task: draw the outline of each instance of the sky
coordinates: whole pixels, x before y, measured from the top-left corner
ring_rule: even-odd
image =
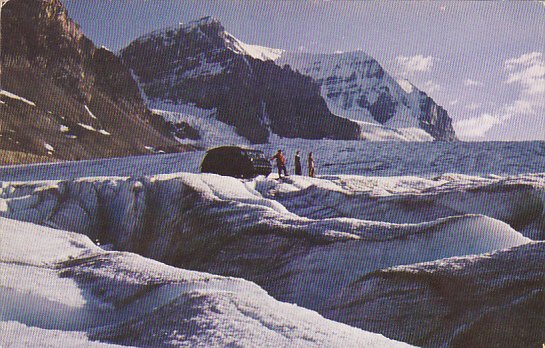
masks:
[[[451,117],[458,136],[464,140],[545,140],[545,1],[348,1],[226,0],[63,0],[71,17],[82,26],[84,33],[99,46],[103,45],[115,51],[121,49],[136,38],[153,30],[174,26],[207,16],[213,16],[220,20],[228,32],[247,43],[293,51],[333,53],[339,51],[347,52],[360,49],[371,55],[393,76],[406,78],[446,109]]]

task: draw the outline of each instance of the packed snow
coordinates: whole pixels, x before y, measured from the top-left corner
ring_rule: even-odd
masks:
[[[29,100],[14,94],[9,92],[5,90],[0,90],[0,95],[13,99],[18,100],[27,104],[35,107],[36,105],[35,103]]]
[[[97,132],[98,133],[104,135],[109,136],[112,134],[107,131],[103,129],[100,129],[98,130],[94,127],[90,125],[81,123],[77,123],[79,126],[89,131]]]
[[[199,132],[200,140],[184,139],[178,139],[179,142],[186,144],[191,144],[202,147],[211,147],[230,144],[233,145],[249,145],[249,141],[236,133],[235,127],[231,126],[215,119],[216,109],[202,109],[190,104],[183,104],[179,105],[166,102],[155,101],[150,103],[153,112],[161,116],[167,121],[174,123],[184,122]]]
[[[393,128],[374,123],[359,121],[354,121],[359,124],[361,129],[361,140],[378,141],[405,141],[409,142],[422,141],[433,141],[434,139],[431,135],[420,128],[412,127],[414,128]]]
[[[101,129],[97,131],[99,133],[103,135],[109,136],[112,134],[107,131],[103,129]]]
[[[55,151],[54,147],[51,145],[47,143],[44,143],[44,147],[50,152],[51,152]]]
[[[420,94],[413,93],[413,87],[409,90],[408,81],[400,83],[391,77],[380,65],[376,60],[362,51],[355,51],[336,54],[285,52],[276,62],[280,65],[288,64],[295,70],[312,77],[321,85],[321,93],[329,108],[334,114],[355,120],[375,124],[379,124],[370,113],[368,108],[362,105],[361,99],[372,106],[384,92],[391,96],[396,114],[383,125],[392,128],[412,129],[420,128],[419,120],[420,108]]]
[[[240,54],[247,55],[253,58],[265,61],[270,60],[274,61],[278,59],[285,52],[281,49],[277,49],[260,46],[256,45],[252,45],[244,43],[233,36],[227,32],[225,32],[225,40],[227,40],[230,45],[227,47],[236,53]]]
[[[86,124],[81,123],[77,123],[78,125],[87,130],[92,131],[96,131],[96,130],[93,126]]]
[[[0,346],[21,346],[28,342],[33,345],[110,346],[109,343],[140,346],[199,346],[222,347],[234,344],[245,347],[258,346],[266,347],[289,346],[321,347],[326,346],[369,347],[391,347],[408,345],[325,319],[315,312],[289,304],[278,302],[256,285],[245,280],[221,277],[178,269],[128,253],[108,252],[97,247],[85,236],[0,218],[0,267],[5,277],[0,278],[1,296],[3,305],[0,309]]]

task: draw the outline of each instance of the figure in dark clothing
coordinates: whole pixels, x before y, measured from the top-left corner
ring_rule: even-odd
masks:
[[[277,165],[279,178],[281,178],[281,174],[283,170],[284,173],[284,176],[289,176],[286,169],[286,160],[283,154],[282,155],[282,150],[278,150],[278,152],[270,159],[272,160],[276,159],[276,163]]]
[[[296,151],[294,163],[295,171],[295,175],[302,175],[301,159],[300,158],[299,151]]]
[[[308,165],[309,175],[310,177],[314,177],[315,165],[315,164],[312,153],[311,151],[308,155]]]

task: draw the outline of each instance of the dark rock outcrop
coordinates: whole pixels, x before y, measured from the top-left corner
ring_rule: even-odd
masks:
[[[152,114],[147,108],[141,96],[137,85],[129,71],[113,53],[104,48],[97,48],[83,33],[78,24],[71,20],[63,4],[58,0],[19,0],[7,2],[2,11],[2,86],[5,90],[34,102],[34,106],[6,96],[2,97],[0,129],[12,132],[11,140],[0,139],[0,149],[45,155],[53,159],[80,159],[100,157],[121,156],[147,153],[145,146],[162,147],[172,151],[180,151],[184,148],[175,141],[163,119]]]
[[[423,92],[419,92],[421,98],[420,101],[421,116],[419,119],[420,123],[420,127],[437,139],[440,140],[452,141],[457,140],[452,124],[452,119],[448,116],[447,111],[437,104],[428,96]]]

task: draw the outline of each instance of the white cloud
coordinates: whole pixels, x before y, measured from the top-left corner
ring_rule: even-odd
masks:
[[[400,56],[396,57],[395,61],[401,73],[405,76],[411,76],[417,73],[430,71],[437,58],[430,56],[425,57],[422,55],[416,55],[414,56]]]
[[[459,103],[459,99],[455,99],[455,100],[449,102],[449,105],[455,105]]]
[[[498,125],[502,123],[498,118],[490,114],[483,114],[479,116],[474,118],[462,120],[454,122],[453,126],[458,136],[463,139],[474,139],[483,138],[489,130]]]
[[[484,84],[482,82],[468,78],[464,80],[464,85],[467,86],[483,86]]]
[[[531,52],[505,61],[505,68],[508,74],[507,79],[504,83],[518,85],[520,89],[517,99],[513,102],[504,106],[502,110],[501,118],[507,120],[518,115],[534,115],[540,112],[545,113],[545,60],[541,52]]]
[[[482,105],[481,103],[471,103],[467,105],[464,107],[470,110],[475,110],[479,109]]]
[[[424,83],[424,87],[423,90],[428,94],[433,93],[441,89],[441,86],[437,83],[431,80],[429,80]]]
[[[508,69],[512,69],[517,67],[521,65],[534,65],[532,64],[537,63],[541,60],[542,56],[542,52],[530,52],[532,53],[527,53],[515,58],[512,58],[505,61],[505,67]]]
[[[504,124],[514,118],[534,119],[545,116],[545,60],[542,53],[538,52],[531,52],[509,59],[504,62],[504,66],[506,73],[506,78],[505,83],[514,85],[519,87],[519,94],[515,100],[498,107],[494,113],[484,113],[477,117],[458,121],[453,124],[458,135],[463,139],[481,139],[494,127]],[[465,107],[473,110],[482,106],[477,103],[471,103]]]

